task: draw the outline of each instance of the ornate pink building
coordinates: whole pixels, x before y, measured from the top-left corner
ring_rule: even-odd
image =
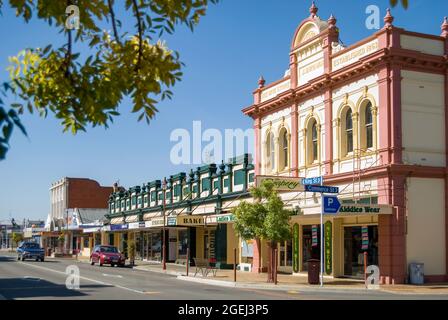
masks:
[[[360,277],[363,271],[361,257],[364,252],[368,253],[369,264],[376,264],[380,267],[381,282],[390,284],[407,282],[409,272],[409,265],[414,262],[425,263],[425,281],[448,281],[448,201],[447,158],[448,20],[444,19],[441,36],[408,31],[394,25],[394,19],[388,9],[382,29],[355,44],[345,47],[339,42],[339,31],[335,17],[324,20],[317,15],[318,9],[313,3],[309,17],[300,23],[293,36],[289,58],[290,66],[283,78],[267,85],[262,77],[254,94],[254,104],[243,109],[244,114],[253,118],[256,134],[255,169],[256,175],[307,177],[323,176],[325,185],[337,186],[341,189],[339,197],[346,206],[347,213],[325,218],[331,231],[330,252],[327,258],[326,274],[336,277],[345,276]],[[314,239],[319,222],[320,211],[319,198],[310,193],[282,193],[283,199],[297,211],[291,222],[298,227],[298,246],[287,242],[280,247],[280,266],[291,270],[295,258],[297,264],[292,273],[306,272],[306,260],[316,255],[317,246]],[[261,271],[267,266],[266,251],[262,243],[261,257],[254,249],[254,271]],[[366,206],[359,212],[349,211],[361,207]]]

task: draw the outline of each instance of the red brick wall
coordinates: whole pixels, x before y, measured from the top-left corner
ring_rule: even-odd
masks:
[[[99,185],[99,183],[94,180],[87,179],[81,178],[68,178],[68,208],[108,208],[108,200],[110,195],[113,191],[113,187],[103,187]]]

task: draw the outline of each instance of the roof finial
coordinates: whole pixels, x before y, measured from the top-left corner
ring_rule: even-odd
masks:
[[[441,27],[442,31],[442,32],[441,36],[444,37],[448,37],[448,17],[444,17],[444,21]]]
[[[265,84],[266,81],[265,80],[263,77],[264,76],[260,76],[259,80],[258,81],[259,88],[263,88]]]
[[[330,29],[332,29],[336,27],[336,23],[337,21],[335,17],[334,17],[332,13],[330,17],[328,20],[328,24]]]
[[[391,11],[389,7],[387,10],[387,13],[385,17],[384,18],[385,28],[389,28],[391,27],[394,20],[394,18],[391,14]]]
[[[315,4],[315,1],[312,1],[312,4],[309,10],[310,13],[312,18],[316,17],[318,10],[318,9]]]

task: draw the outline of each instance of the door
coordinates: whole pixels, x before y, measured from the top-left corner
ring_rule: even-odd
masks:
[[[302,271],[308,271],[308,260],[313,259],[320,259],[320,225],[307,225],[303,226],[302,239]]]
[[[351,226],[349,227],[344,227],[344,276],[363,279],[364,277],[364,255],[367,254],[367,265],[378,265],[378,226]]]

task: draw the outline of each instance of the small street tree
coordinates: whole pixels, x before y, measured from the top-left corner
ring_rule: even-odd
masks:
[[[291,233],[289,222],[292,211],[288,210],[284,208],[284,203],[274,188],[274,184],[270,181],[265,180],[259,187],[251,188],[250,192],[254,199],[254,203],[249,203],[243,200],[233,211],[235,218],[234,227],[236,231],[243,240],[265,240],[269,242],[269,257],[268,282],[273,282],[276,271],[276,267],[274,264],[274,253],[278,243],[290,239]],[[260,245],[258,247],[260,257]]]
[[[14,249],[14,245],[15,243],[18,247],[18,244],[22,241],[23,241],[24,237],[23,239],[23,234],[15,232],[12,234],[12,238],[13,242],[12,245],[12,249]]]

